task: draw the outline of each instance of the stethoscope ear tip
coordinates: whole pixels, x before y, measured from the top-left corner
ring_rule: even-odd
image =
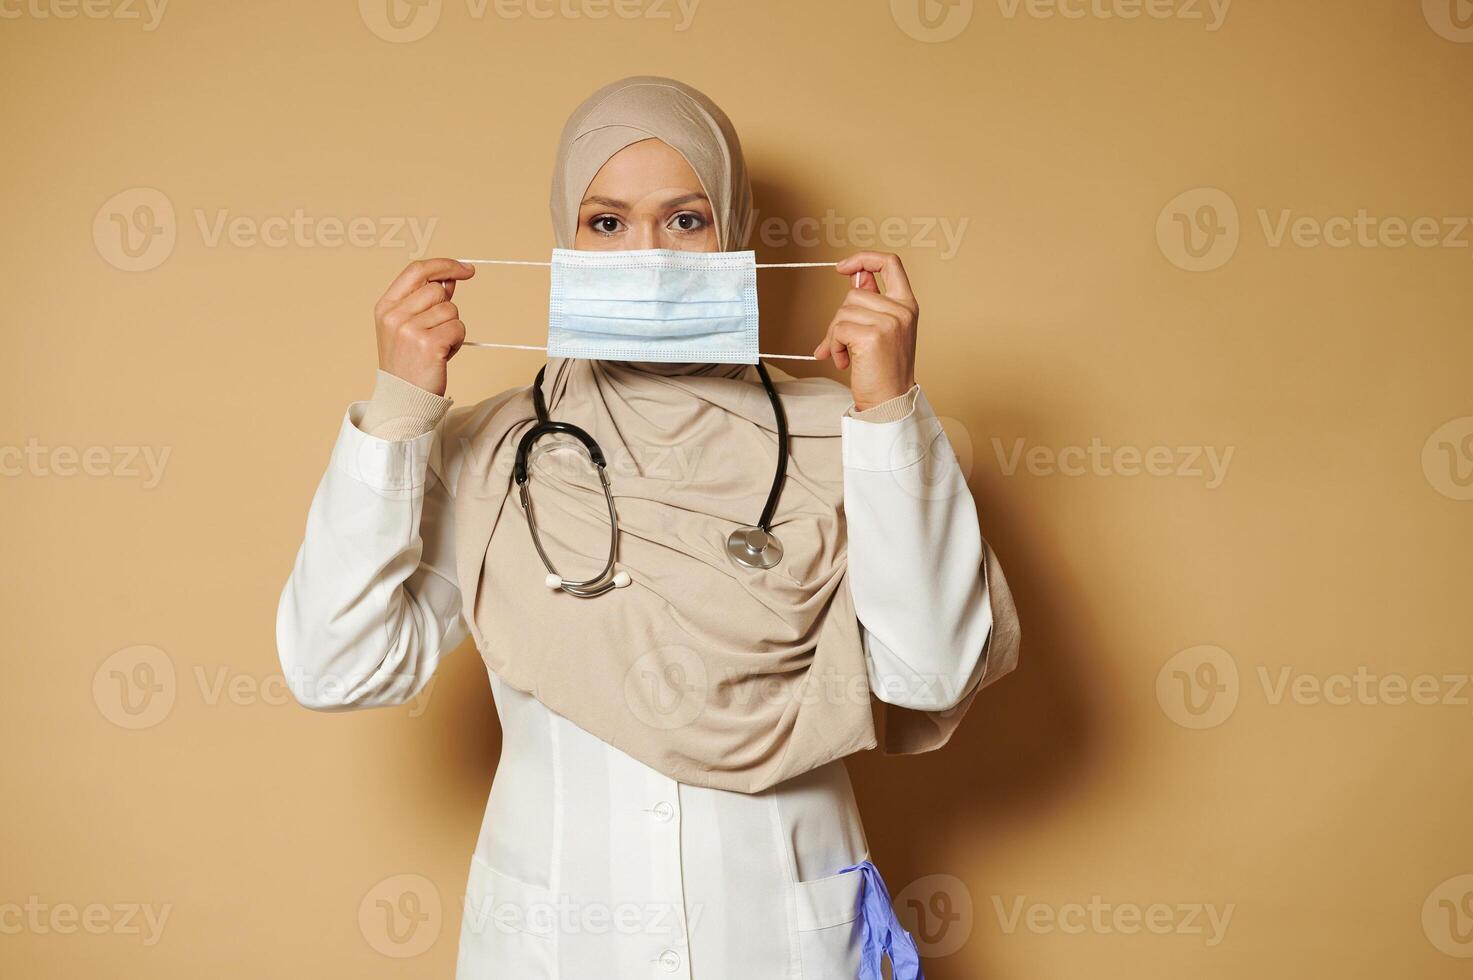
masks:
[[[611,583],[614,588],[623,588],[629,586],[632,582],[632,578],[627,572],[620,570],[612,577]],[[556,573],[550,573],[545,576],[544,583],[548,589],[556,591],[564,586],[564,579]],[[606,584],[599,592],[605,591],[609,588]]]

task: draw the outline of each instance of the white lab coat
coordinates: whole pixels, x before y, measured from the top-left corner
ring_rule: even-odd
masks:
[[[843,760],[835,761],[759,793],[745,794],[678,783],[603,742],[492,675],[491,686],[503,731],[503,747],[467,882],[457,973],[458,980],[633,980],[832,980],[857,976],[860,874],[837,871],[870,855]],[[430,680],[440,658],[467,638],[456,574],[451,494],[461,461],[454,446],[438,445],[436,431],[400,443],[377,439],[356,428],[367,402],[350,405],[308,517],[305,537],[279,606],[278,645],[284,672],[297,699],[312,709],[334,710],[402,703]],[[932,407],[917,386],[910,414],[883,424],[844,416],[841,421],[850,585],[862,630],[871,688],[880,699],[914,708],[945,709],[981,681],[991,620],[976,507]]]

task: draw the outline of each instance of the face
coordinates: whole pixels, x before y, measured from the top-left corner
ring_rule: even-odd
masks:
[[[718,243],[711,205],[695,172],[678,152],[660,140],[650,139],[627,146],[608,160],[593,179],[581,203],[574,247],[581,250],[626,250],[658,248],[702,252],[718,251]]]

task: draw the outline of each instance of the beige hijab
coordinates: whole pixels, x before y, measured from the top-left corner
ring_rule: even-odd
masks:
[[[945,744],[976,692],[946,713],[912,711],[873,701],[848,578],[839,420],[852,399],[846,386],[825,378],[798,379],[769,367],[789,418],[790,462],[773,528],[786,549],[782,563],[764,572],[738,567],[723,548],[730,531],[757,520],[769,489],[778,450],[773,410],[753,367],[551,359],[543,386],[551,416],[586,428],[604,449],[620,525],[618,562],[634,583],[589,600],[549,589],[510,477],[517,441],[535,417],[528,385],[447,418],[445,438],[459,441],[465,459],[455,491],[458,572],[471,632],[490,670],[607,743],[680,782],[753,793],[847,754],[876,746],[876,712],[889,753],[925,752]],[[739,248],[751,216],[751,195],[739,142],[726,115],[701,93],[667,78],[636,77],[604,87],[573,112],[559,144],[551,204],[558,243],[571,245],[581,199],[596,172],[618,150],[642,139],[659,138],[684,154],[710,197],[723,250]],[[601,569],[608,546],[609,522],[594,468],[568,438],[545,436],[531,466],[531,491],[543,544],[564,577],[585,578]],[[990,674],[1006,672],[1016,651],[1016,625],[1004,580],[988,553],[995,626],[988,653]]]

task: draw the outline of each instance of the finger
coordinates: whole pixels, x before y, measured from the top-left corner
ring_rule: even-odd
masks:
[[[838,263],[837,272],[848,275],[863,271],[878,274],[883,278],[885,295],[909,305],[914,303],[914,295],[907,275],[898,255],[884,252],[862,251],[846,258]]]
[[[840,309],[862,310],[888,314],[894,316],[901,317],[912,315],[914,311],[900,301],[878,293],[855,289],[848,293]]]
[[[875,324],[864,322],[857,322],[841,314],[833,322],[827,342],[829,352],[837,366],[843,369],[849,368],[856,354],[872,343],[877,328]]]
[[[842,369],[846,369],[849,363],[848,350],[834,338],[827,338],[815,352],[816,361],[832,358],[836,366]]]
[[[466,334],[466,328],[462,320],[454,319],[430,329],[427,333],[431,340],[447,359],[454,356],[461,348],[465,340]]]
[[[410,341],[422,355],[447,360],[457,352],[464,341],[465,335],[464,325],[458,320],[450,320],[431,329],[416,332],[411,335]]]
[[[398,302],[394,308],[397,312],[411,316],[411,317],[450,300],[449,291],[438,281],[426,283]]]
[[[855,344],[868,343],[876,333],[887,333],[895,329],[902,323],[907,311],[891,300],[872,294],[864,294],[875,302],[887,305],[874,309],[848,304],[840,307],[831,323],[824,342],[820,346],[825,352],[815,351],[820,360],[842,348],[845,355],[845,363],[836,358],[836,364],[844,367],[850,354],[850,347]]]
[[[475,275],[475,267],[449,258],[436,258],[411,262],[396,278],[384,295],[384,300],[392,304],[409,295],[428,282],[435,280],[456,280],[467,279]]]
[[[455,304],[447,301],[438,304],[416,315],[407,322],[406,329],[428,331],[443,324],[459,319],[459,312]]]
[[[827,330],[824,340],[815,348],[814,356],[820,360],[836,355],[841,346],[835,339],[835,328],[855,311],[847,307],[841,307],[836,313]],[[835,363],[841,367],[845,365],[836,358]],[[867,311],[857,311],[862,314]]]
[[[822,360],[831,356],[832,350],[833,325],[832,322],[827,330],[824,338],[814,350],[814,355],[817,360]]]
[[[851,325],[844,321],[836,321],[831,330],[832,336],[831,346],[835,365],[843,370],[847,370],[853,361],[849,342],[854,339],[854,331]]]
[[[844,263],[840,262],[835,270],[850,277],[852,289],[862,289],[878,293],[878,283],[873,273],[863,269],[856,271],[845,271]]]
[[[905,323],[914,313],[897,301],[878,294],[860,290],[851,290],[845,302],[836,313],[824,340],[815,351],[815,356],[822,359],[832,353],[839,344],[836,340],[835,327],[842,322],[854,327],[862,327],[868,330],[890,330]]]

